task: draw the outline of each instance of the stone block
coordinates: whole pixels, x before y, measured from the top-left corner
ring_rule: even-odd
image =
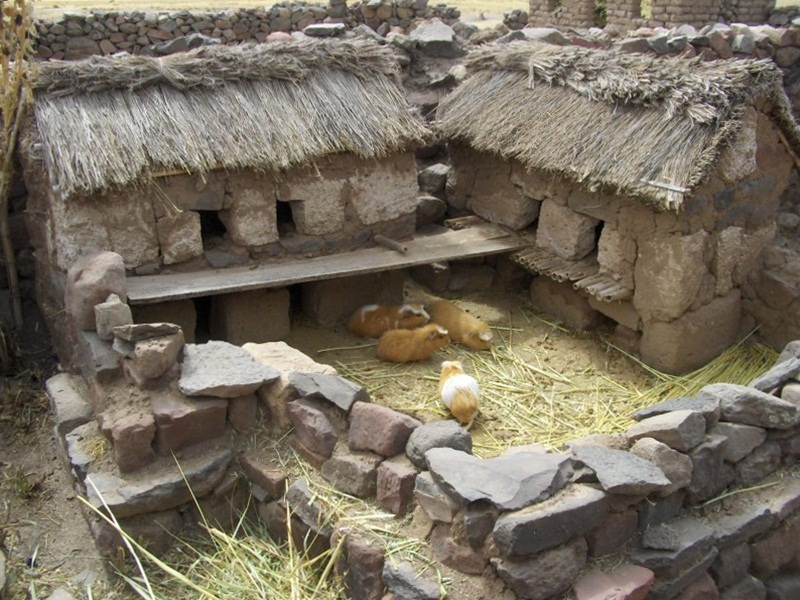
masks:
[[[46,381],[45,387],[56,422],[56,430],[61,437],[74,429],[91,421],[93,417],[93,410],[88,398],[88,390],[84,381],[80,376],[64,373],[58,373]]]
[[[729,227],[718,233],[714,258],[712,264],[712,271],[716,279],[715,295],[720,296],[726,296],[734,286],[733,275],[736,267],[739,263],[742,245],[742,229],[738,227]]]
[[[120,471],[124,473],[134,471],[152,462],[156,458],[153,449],[153,443],[156,431],[153,415],[146,413],[131,413],[116,419],[110,420],[103,418],[103,432],[106,437],[111,440],[114,452],[115,461]]]
[[[616,221],[619,201],[618,198],[610,194],[601,192],[593,192],[580,185],[575,185],[571,190],[567,190],[562,194],[567,196],[566,204],[569,208],[578,213],[589,216],[598,220],[604,222],[604,228],[609,227],[609,223]]]
[[[294,429],[294,435],[304,446],[316,454],[327,457],[331,456],[338,439],[338,435],[333,424],[327,416],[312,403],[304,400],[297,400],[288,404],[289,417]]]
[[[444,190],[451,167],[443,163],[437,163],[419,171],[418,176],[418,184],[420,191],[431,194],[435,194]]]
[[[270,498],[277,499],[282,498],[286,490],[287,474],[276,464],[270,461],[261,460],[258,456],[251,452],[247,451],[239,455],[239,462],[249,480],[254,484],[262,488]]]
[[[419,471],[407,460],[386,460],[381,463],[377,471],[377,487],[376,491],[377,503],[380,507],[398,516],[405,515],[413,499],[416,475]]]
[[[493,268],[487,265],[472,265],[460,263],[451,264],[450,276],[447,289],[451,292],[459,292],[465,294],[488,290],[492,289],[495,278],[495,272]]]
[[[710,569],[710,573],[713,577],[719,589],[726,588],[740,581],[747,573],[750,567],[751,555],[750,548],[747,543],[741,543],[730,547],[720,549],[720,553]]]
[[[661,469],[673,485],[657,493],[661,496],[671,495],[678,490],[690,485],[693,467],[691,459],[684,454],[653,438],[641,438],[631,448],[631,453],[651,462]]]
[[[272,367],[257,362],[247,350],[225,342],[211,341],[205,344],[186,344],[184,351],[184,356],[178,388],[183,394],[189,396],[211,396],[221,398],[234,398],[247,395],[254,392],[264,385],[272,383],[280,378],[280,372]]]
[[[412,267],[409,272],[412,279],[417,282],[427,287],[433,292],[440,293],[447,290],[451,273],[450,265],[446,262],[438,262],[434,263]]]
[[[185,345],[182,330],[176,334],[161,336],[136,342],[129,365],[132,372],[137,375],[137,379],[155,379],[163,375],[177,364],[178,360]]]
[[[80,371],[87,379],[94,380],[101,383],[107,383],[119,377],[121,373],[119,359],[109,343],[102,341],[95,332],[82,331],[78,332],[75,357]]]
[[[317,172],[311,172],[304,169],[293,170],[282,184],[279,192],[281,201],[288,202],[297,233],[310,236],[322,236],[340,233],[345,228],[345,208],[347,204],[347,195],[345,188],[348,183],[345,172],[338,177],[334,176],[333,170],[328,168]]]
[[[374,274],[354,276],[301,284],[303,312],[310,318],[322,325],[332,327],[348,319],[357,308],[369,304],[402,304],[405,270],[393,270]]]
[[[678,491],[669,496],[662,498],[657,498],[652,501],[642,503],[638,506],[639,512],[639,519],[638,530],[641,532],[650,527],[669,521],[678,515],[682,510],[685,494],[683,491]]]
[[[612,494],[619,495],[637,496],[646,495],[652,492],[668,492],[673,486],[662,470],[654,464],[629,452],[596,446],[585,445],[573,447],[572,451],[574,458],[594,472],[602,489]]]
[[[655,579],[654,574],[650,570],[633,565],[623,565],[608,573],[604,572],[598,569],[592,569],[580,577],[576,582],[574,588],[575,600],[608,600],[612,598],[622,600],[644,600]]]
[[[297,435],[291,433],[287,439],[288,443],[296,452],[302,456],[316,469],[321,469],[323,465],[330,457],[315,452],[304,445]]]
[[[699,231],[691,236],[656,234],[639,239],[638,252],[634,274],[635,281],[634,304],[638,312],[646,322],[651,319],[667,321],[680,317],[692,304],[707,273],[705,257],[709,234],[704,231]]]
[[[747,456],[735,465],[736,478],[738,483],[745,486],[753,485],[763,480],[780,467],[782,455],[780,444],[776,441],[767,441],[755,449]]]
[[[377,469],[384,458],[371,452],[356,452],[343,450],[334,452],[333,456],[323,464],[321,470],[322,476],[336,488],[344,492],[361,498],[365,498],[375,495],[377,483]]]
[[[586,535],[586,539],[590,556],[595,557],[605,556],[612,553],[626,545],[637,533],[638,515],[633,508],[626,511],[611,513],[596,527]]]
[[[446,421],[437,421],[426,423],[415,429],[410,435],[406,445],[406,453],[413,464],[422,469],[428,469],[425,453],[432,448],[450,448],[468,453],[472,453],[472,438],[468,431],[454,421],[448,420]]]
[[[123,301],[127,300],[125,265],[121,256],[113,252],[100,252],[80,258],[73,263],[67,273],[66,289],[64,298],[66,311],[77,330],[88,331],[95,331],[97,327],[95,317],[95,305],[105,302],[110,294],[115,294]]]
[[[714,531],[693,517],[684,517],[649,529],[644,532],[641,546],[632,552],[630,558],[633,563],[653,570],[660,579],[667,580],[683,574],[686,570],[708,556],[708,552],[713,549],[715,559],[717,554],[714,548]]]
[[[536,235],[536,245],[546,251],[566,260],[577,260],[583,258],[592,252],[596,246],[596,234],[595,230],[599,222],[597,219],[578,213],[551,200],[542,203]]]
[[[569,589],[587,562],[587,544],[583,538],[579,537],[562,546],[539,554],[526,560],[514,561],[495,558],[491,561],[495,567],[499,576],[518,597],[530,600],[545,600],[556,597]]]
[[[796,516],[785,521],[782,527],[773,530],[761,539],[751,544],[752,574],[764,581],[769,579],[777,573],[795,557],[800,551],[800,517]]]
[[[360,385],[337,375],[325,372],[303,372],[293,371],[288,374],[289,382],[301,399],[312,401],[319,401],[321,408],[328,408],[337,407],[342,412],[332,411],[335,415],[342,417],[345,413],[349,413],[353,405],[357,402],[369,402],[369,395],[366,389]]]
[[[247,343],[261,343],[281,340],[290,334],[290,299],[288,289],[264,289],[212,296],[210,331],[211,338],[224,340],[236,345]]]
[[[435,526],[432,532],[430,542],[433,554],[439,562],[462,573],[473,575],[481,575],[487,564],[487,559],[479,552],[467,545],[459,544],[450,533],[450,526],[441,522]]]
[[[251,394],[246,396],[242,396],[238,398],[231,398],[228,402],[228,422],[237,432],[242,433],[255,428],[258,423],[258,396]]]
[[[800,411],[798,407],[777,397],[747,386],[723,383],[704,385],[699,394],[711,397],[718,400],[723,421],[774,429],[785,430],[790,429],[800,424]]]
[[[161,255],[164,265],[170,265],[183,263],[203,255],[203,242],[201,232],[200,214],[193,211],[184,211],[179,213],[162,217],[156,220],[156,228]]]
[[[698,310],[688,312],[672,322],[652,321],[645,321],[640,347],[640,354],[643,361],[649,365],[663,372],[673,374],[682,374],[698,368],[706,364],[721,353],[736,341],[741,315],[741,305],[740,292],[734,289],[729,295],[715,299]]]
[[[723,456],[726,438],[708,435],[705,441],[693,449],[689,454],[693,464],[692,480],[687,489],[687,501],[693,504],[701,502],[710,498],[722,491],[735,480],[735,474],[732,468],[724,463]]]
[[[226,400],[214,399],[189,399],[175,393],[166,393],[158,396],[153,402],[153,414],[157,428],[156,433],[156,449],[159,454],[167,454],[193,444],[200,443],[222,435],[225,429],[228,404]]]
[[[179,325],[184,334],[186,343],[194,343],[197,318],[195,304],[191,299],[130,306],[135,324],[164,322]]]
[[[163,193],[175,206],[184,211],[218,211],[224,208],[226,176],[223,172],[213,172],[200,175],[181,174],[157,179],[152,183],[159,187],[159,193]]]
[[[338,547],[340,535],[346,536],[341,555],[335,564],[336,571],[343,579],[349,597],[361,600],[379,600],[383,597],[384,585],[382,578],[384,563],[384,550],[380,541],[371,536],[335,530],[331,540],[332,547]]]
[[[350,427],[348,435],[348,444],[351,449],[371,451],[386,457],[397,455],[405,450],[406,443],[413,430],[422,424],[417,420],[384,406],[362,402],[358,402],[353,405],[350,416]]]
[[[106,301],[98,304],[94,305],[96,329],[98,336],[102,341],[113,341],[114,336],[113,327],[129,324],[133,323],[132,315],[130,307],[125,303],[115,294],[110,294]]]
[[[590,307],[596,311],[608,317],[617,323],[631,330],[636,331],[641,329],[640,319],[631,301],[617,302],[605,302],[598,300],[590,295],[587,299]]]
[[[605,223],[600,234],[597,246],[598,252],[597,259],[600,266],[600,272],[609,275],[623,286],[629,289],[634,289],[634,282],[633,278],[637,252],[636,240],[632,235],[617,228],[609,223]],[[635,330],[628,323],[623,323]]]
[[[766,438],[766,430],[760,427],[757,427],[735,423],[719,423],[709,430],[709,434],[722,436],[727,439],[723,456],[724,460],[730,463],[734,463],[738,462],[747,456],[750,452],[763,443]]]
[[[417,197],[417,205],[415,211],[415,218],[416,228],[418,229],[428,225],[440,222],[445,217],[447,210],[447,205],[445,201],[434,196],[422,195]]]
[[[279,240],[277,225],[276,194],[275,185],[271,177],[248,170],[229,173],[226,185],[224,208],[219,211],[219,217],[225,226],[228,234],[234,243],[246,248],[264,246]]]
[[[764,583],[754,577],[746,574],[743,579],[727,588],[723,589],[720,593],[719,600],[766,600],[766,591]]]
[[[628,429],[626,435],[631,442],[645,438],[652,438],[680,452],[686,452],[703,441],[706,431],[706,421],[700,413],[689,410],[677,410],[643,419]]]
[[[436,483],[429,472],[423,472],[418,474],[415,480],[414,496],[418,505],[431,520],[435,522],[440,522],[451,523],[456,513],[460,507],[460,503],[456,501],[445,493]]]
[[[586,297],[582,295],[568,283],[558,283],[544,276],[535,277],[530,288],[530,298],[535,307],[558,319],[570,328],[579,331],[591,330],[599,325],[602,321],[602,315],[591,307]]]
[[[353,170],[347,180],[350,185],[347,194],[349,201],[361,223],[368,226],[378,224],[414,214],[416,209],[418,188],[416,162],[412,151],[373,161],[365,161],[350,154],[347,159]]]
[[[395,599],[410,598],[417,600],[438,600],[440,596],[440,586],[438,580],[429,574],[420,574],[419,569],[408,562],[385,561],[382,576],[383,580]]]
[[[769,579],[766,583],[766,589],[769,600],[791,600],[800,597],[800,574],[794,572],[789,573],[783,573]]]

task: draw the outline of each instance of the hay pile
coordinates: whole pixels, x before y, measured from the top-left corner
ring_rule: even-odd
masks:
[[[732,141],[739,129],[745,109],[757,99],[764,99],[767,111],[797,151],[800,147],[800,134],[782,84],[782,72],[770,61],[661,59],[639,54],[627,54],[520,42],[477,51],[467,62],[473,76],[441,102],[437,114],[439,132],[447,138],[463,141],[477,149],[519,161],[528,168],[556,172],[593,188],[604,187],[640,198],[657,208],[678,209],[685,195],[708,177],[722,149]],[[664,188],[647,182],[667,184]]]

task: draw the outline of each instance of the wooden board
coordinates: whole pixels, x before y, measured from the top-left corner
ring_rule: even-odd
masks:
[[[404,254],[382,247],[375,247],[313,258],[286,258],[257,266],[235,267],[194,272],[131,277],[127,278],[128,302],[132,304],[144,304],[267,288],[282,287],[293,284],[371,273],[447,260],[462,259],[514,251],[531,245],[530,241],[500,226],[485,222],[456,232],[436,225],[419,230],[413,240],[402,242],[409,250]]]

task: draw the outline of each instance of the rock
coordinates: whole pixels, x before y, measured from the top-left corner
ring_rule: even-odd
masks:
[[[105,302],[96,304],[94,308],[97,333],[101,340],[108,341],[112,341],[114,338],[113,328],[122,325],[128,325],[133,323],[132,313],[130,307],[125,303],[115,294],[110,294]]]
[[[669,37],[666,35],[655,35],[657,36],[650,37],[646,40],[650,49],[658,54],[665,54],[671,51],[669,41]]]
[[[618,42],[613,45],[622,53],[632,53],[637,54],[648,53],[651,49],[647,39],[634,37],[625,39]]]
[[[691,517],[685,517],[649,529],[645,533],[649,543],[658,548],[643,547],[635,549],[631,555],[631,562],[655,571],[657,575],[667,577],[680,573],[687,566],[694,563],[710,551],[714,542],[714,531],[703,523]]]
[[[76,600],[75,596],[66,589],[62,587],[59,587],[52,592],[47,598],[46,600]],[[0,586],[0,591],[2,591],[2,586]]]
[[[94,55],[101,55],[102,53],[99,44],[95,41],[87,37],[70,37],[66,43],[65,54],[64,58],[67,60],[77,60],[87,58]]]
[[[222,42],[218,39],[194,32],[190,34],[155,44],[150,47],[153,55],[162,56],[183,52],[204,46],[209,46],[218,45]]]
[[[385,561],[383,569],[383,581],[393,594],[396,600],[440,600],[440,589],[438,581],[425,576],[421,576],[416,568],[406,561],[399,562]]]
[[[271,499],[277,499],[282,498],[286,490],[287,474],[276,464],[271,462],[263,461],[253,454],[249,452],[245,452],[239,456],[239,461],[246,475],[251,482],[262,488]]]
[[[129,363],[129,367],[136,380],[151,380],[162,376],[177,363],[180,354],[184,347],[183,331],[179,331],[177,334],[152,338],[136,342]]]
[[[792,358],[800,358],[800,340],[796,341],[792,341],[785,345],[775,362],[775,366]]]
[[[569,589],[586,563],[587,553],[587,546],[584,538],[578,538],[560,547],[522,561],[511,561],[495,558],[491,561],[494,565],[499,576],[518,597],[528,600],[546,600],[558,596]]]
[[[595,230],[599,221],[592,217],[577,212],[552,200],[545,200],[542,204],[539,217],[539,225],[536,232],[536,245],[541,248],[565,260],[577,260],[585,257],[596,247]]]
[[[530,556],[565,543],[574,538],[586,534],[605,518],[609,511],[608,496],[601,491],[582,484],[573,484],[552,498],[520,510],[501,514],[494,526],[493,536],[495,544],[503,555],[516,558]]]
[[[574,587],[575,600],[604,600],[614,598],[621,600],[641,600],[646,597],[655,579],[653,572],[648,569],[634,565],[623,565],[606,574],[597,568],[592,569],[577,580]]]
[[[355,402],[369,402],[368,392],[360,385],[333,374],[314,372],[310,373],[300,372],[290,372],[287,379],[302,399],[320,399],[339,407],[348,413]]]
[[[718,399],[707,396],[695,396],[691,397],[682,397],[666,400],[654,405],[637,410],[631,417],[638,421],[669,412],[685,410],[697,412],[703,415],[709,428],[715,425],[719,420],[721,412]]]
[[[766,430],[762,428],[752,426],[733,423],[719,423],[709,430],[710,434],[724,437],[726,441],[723,452],[723,458],[726,462],[733,463],[738,462],[766,440]]]
[[[705,441],[693,449],[689,454],[693,464],[692,481],[687,489],[689,502],[695,504],[712,497],[726,488],[735,478],[735,474],[732,468],[724,463],[723,457],[726,441],[724,437],[713,435],[708,435]]]
[[[181,328],[179,325],[171,323],[143,323],[139,324],[121,325],[113,328],[113,334],[118,338],[128,342],[137,342],[146,340],[157,337],[174,335],[180,332]]]
[[[439,58],[456,58],[463,56],[464,52],[457,40],[455,33],[452,29],[437,18],[433,18],[421,22],[410,34],[410,38],[414,41],[421,52],[429,56]]]
[[[323,464],[321,470],[322,476],[336,488],[348,494],[361,498],[365,498],[375,495],[377,484],[377,470],[383,458],[370,452],[356,452],[344,450],[334,452],[333,456]]]
[[[569,458],[562,454],[545,454],[525,452],[489,459],[482,459],[451,448],[434,448],[427,451],[425,456],[434,479],[449,494],[465,503],[483,500],[492,504],[501,510],[515,510],[546,499],[564,486],[572,474],[572,468]]]
[[[691,459],[684,454],[653,438],[641,438],[631,447],[631,453],[657,466],[667,477],[673,484],[657,493],[661,496],[666,496],[689,485],[692,477],[693,465]]]
[[[184,352],[184,356],[178,388],[187,396],[197,396],[206,395],[224,398],[243,396],[254,392],[265,383],[270,383],[280,378],[280,373],[276,369],[257,363],[250,353],[242,348],[220,341],[210,341],[204,345],[186,344]]]
[[[746,574],[740,581],[724,589],[720,594],[720,600],[764,600],[766,596],[765,584],[755,577]]]
[[[120,471],[124,473],[137,470],[152,462],[155,458],[153,447],[156,431],[156,426],[153,415],[149,413],[129,413],[117,419],[111,420],[104,419],[102,428],[104,435],[111,440],[113,446],[115,461]]]
[[[496,43],[506,43],[518,40],[522,40],[540,42],[561,46],[569,45],[570,41],[566,36],[557,29],[548,27],[526,27],[520,30],[514,31],[498,39]]]
[[[424,195],[417,198],[416,217],[416,223],[418,228],[440,221],[445,216],[447,209],[447,205],[445,201],[433,196]]]
[[[88,399],[89,395],[85,382],[81,377],[65,373],[60,373],[46,380],[45,388],[50,401],[51,410],[55,416],[56,430],[62,437],[77,427],[90,422],[93,418],[93,409]]]
[[[678,410],[647,418],[628,429],[626,433],[628,439],[632,442],[646,437],[655,439],[680,452],[685,452],[702,442],[706,431],[706,421],[700,413],[687,410]]]
[[[612,512],[596,527],[585,536],[589,549],[589,555],[595,557],[608,555],[622,548],[632,540],[637,535],[638,512],[632,508],[619,512]]]
[[[477,548],[482,547],[487,537],[493,530],[497,519],[499,515],[499,511],[490,505],[483,503],[474,503],[467,506],[464,511],[462,518],[464,536],[472,547]]]
[[[223,434],[225,430],[228,405],[227,401],[213,398],[187,398],[174,392],[161,394],[155,398],[152,405],[153,414],[157,428],[156,435],[156,448],[159,454],[168,454],[190,445],[205,442]]]
[[[228,402],[228,421],[237,432],[243,433],[253,429],[258,425],[259,417],[258,397],[254,394],[230,399]]]
[[[591,307],[585,295],[574,289],[570,283],[558,283],[546,276],[538,276],[533,279],[529,292],[533,305],[562,322],[571,329],[579,331],[586,331],[594,329],[603,322],[603,315]]]
[[[156,231],[164,265],[180,264],[202,256],[204,252],[202,234],[201,221],[199,212],[185,210],[176,214],[166,214],[156,220]]]
[[[377,483],[376,496],[377,504],[386,510],[398,516],[406,513],[413,499],[417,469],[408,461],[396,460],[388,460],[381,463],[377,472]]]
[[[778,363],[765,373],[749,383],[749,386],[764,392],[769,392],[774,389],[779,387],[791,379],[795,379],[800,372],[800,358],[795,357],[791,357],[786,360]]]
[[[731,49],[735,53],[751,55],[755,50],[755,42],[752,35],[742,34],[736,34],[731,42]]]
[[[384,563],[384,550],[380,541],[371,536],[336,530],[331,539],[332,547],[336,547],[340,535],[346,535],[342,556],[336,563],[337,571],[344,581],[349,598],[356,598],[366,600],[379,600],[383,597],[384,585],[382,579]]]
[[[452,420],[436,421],[427,423],[415,429],[411,434],[406,445],[406,453],[413,464],[422,469],[428,469],[425,453],[432,448],[450,448],[470,454],[472,453],[472,438],[468,431]]]
[[[768,598],[778,600],[789,600],[800,597],[800,574],[796,573],[781,573],[770,579],[765,583]]]
[[[705,386],[699,393],[719,399],[722,419],[726,421],[776,429],[787,429],[800,423],[800,412],[796,406],[773,396],[752,388],[733,384],[719,383]]]
[[[750,454],[736,464],[735,469],[737,482],[745,486],[749,486],[757,483],[763,480],[769,475],[777,470],[780,466],[782,456],[781,445],[775,440],[766,442],[757,448]]]
[[[443,564],[462,573],[474,575],[481,575],[487,564],[487,559],[480,553],[467,546],[457,543],[452,536],[448,525],[440,523],[434,527],[430,540],[431,548],[436,559]]]
[[[420,171],[418,175],[418,182],[420,191],[432,194],[443,191],[446,184],[448,175],[452,169],[449,165],[442,163],[437,163]]]
[[[100,472],[91,472],[87,475],[85,489],[88,501],[96,508],[102,509],[101,497],[112,513],[119,518],[165,510],[190,502],[193,497],[201,497],[213,490],[224,474],[232,458],[230,449],[219,444],[211,446],[205,444],[195,452],[184,455],[178,470],[172,457],[167,457],[139,470],[126,479]]]
[[[65,310],[73,321],[76,329],[86,331],[96,331],[96,324],[94,306],[107,300],[110,294],[115,294],[122,301],[127,301],[127,292],[125,268],[122,257],[115,252],[98,252],[78,259],[68,271],[65,292]]]
[[[329,539],[332,534],[332,529],[329,523],[329,519],[319,502],[315,500],[315,496],[309,489],[307,483],[303,480],[297,480],[289,486],[286,492],[285,499],[293,515],[296,516],[304,523],[315,532]]]
[[[741,579],[743,573],[746,573],[750,565],[751,555],[749,545],[745,543],[741,543],[730,547],[720,549],[719,555],[709,571],[720,588],[726,588],[737,582]]]
[[[306,26],[303,30],[303,33],[308,36],[313,37],[323,38],[340,36],[345,33],[346,27],[344,23],[317,23]]]
[[[368,450],[384,456],[393,456],[404,451],[406,443],[413,430],[422,424],[418,421],[408,416],[383,406],[362,402],[356,402],[352,408],[350,416],[350,427],[348,435],[348,446],[354,450]]]
[[[110,382],[117,378],[121,373],[119,360],[117,355],[112,349],[111,345],[101,340],[94,331],[79,331],[77,336],[76,355],[79,370],[86,379],[104,383]]]
[[[311,451],[325,457],[330,457],[338,440],[338,435],[333,425],[328,417],[311,403],[303,400],[297,400],[288,404],[288,411],[290,420],[294,428],[294,433],[302,444]]]
[[[714,531],[718,547],[725,548],[741,543],[750,541],[764,533],[776,525],[776,517],[768,507],[760,506],[749,506],[742,512],[736,512],[732,514],[720,513],[709,520],[708,524]]]
[[[669,489],[672,484],[663,472],[655,465],[628,452],[592,446],[578,446],[571,451],[577,460],[583,463],[595,472],[602,488],[610,493],[636,495],[645,495],[655,491],[661,491]]]
[[[418,474],[415,480],[414,496],[418,504],[432,521],[451,523],[454,517],[461,505],[444,492],[440,486],[438,486],[429,472],[423,472]]]

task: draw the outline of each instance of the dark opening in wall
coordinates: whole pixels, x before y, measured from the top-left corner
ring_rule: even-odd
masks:
[[[292,207],[290,202],[282,201],[278,200],[276,203],[276,220],[278,233],[280,237],[293,236],[296,232],[296,227],[293,216]]]
[[[222,244],[227,230],[224,224],[220,219],[218,211],[209,210],[205,211],[198,211],[200,215],[201,235],[204,250],[216,248]]]
[[[193,298],[196,314],[195,343],[199,344],[208,342],[210,338],[211,299],[210,296]]]
[[[602,233],[605,223],[604,221],[600,221],[598,225],[595,228],[595,248],[597,248],[599,243],[600,237]]]

